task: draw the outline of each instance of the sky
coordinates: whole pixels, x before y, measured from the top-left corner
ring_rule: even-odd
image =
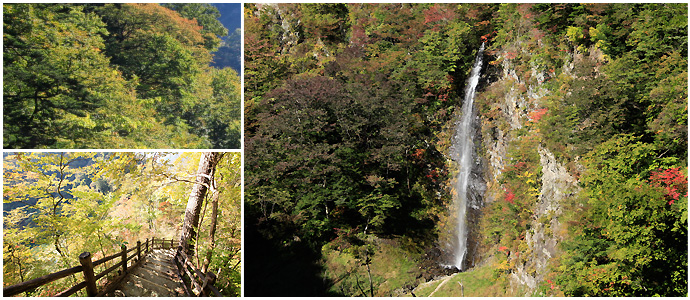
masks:
[[[241,28],[241,23],[242,3],[210,3],[218,9],[221,14],[219,21],[227,28],[229,33],[234,32],[236,28]]]

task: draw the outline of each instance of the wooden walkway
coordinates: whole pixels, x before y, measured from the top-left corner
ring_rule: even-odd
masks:
[[[3,288],[3,296],[7,297],[26,293],[30,295],[35,289],[59,279],[79,273],[83,273],[84,280],[54,295],[55,296],[70,296],[85,288],[87,296],[142,296],[146,297],[209,296],[223,296],[214,285],[217,278],[213,272],[202,273],[182,249],[180,245],[173,251],[173,239],[146,239],[145,243],[138,242],[135,248],[127,249],[126,245],[121,245],[121,252],[93,261],[90,252],[83,252],[79,257],[80,265]],[[103,279],[108,278],[107,285],[99,290],[97,282]],[[108,262],[115,263],[108,267]]]
[[[128,297],[172,297],[185,296],[184,284],[179,276],[173,260],[175,255],[175,251],[168,249],[156,249],[145,257],[141,264],[132,270],[114,290],[105,296]]]

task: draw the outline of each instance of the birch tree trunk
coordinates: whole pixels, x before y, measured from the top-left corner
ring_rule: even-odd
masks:
[[[211,152],[205,152],[201,157],[196,175],[196,181],[191,190],[185,212],[182,233],[180,237],[179,244],[188,255],[193,255],[195,248],[198,232],[199,220],[203,201],[214,173],[215,167],[225,153]]]

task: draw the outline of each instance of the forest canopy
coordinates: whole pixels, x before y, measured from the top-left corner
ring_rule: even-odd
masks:
[[[240,148],[240,78],[232,68],[217,69],[210,66],[214,51],[220,46],[220,37],[229,33],[218,20],[218,10],[209,4],[178,4],[167,8],[157,4],[3,4],[3,67],[4,148]]]

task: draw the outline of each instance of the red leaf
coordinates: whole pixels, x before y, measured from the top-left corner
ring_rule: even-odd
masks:
[[[687,178],[681,171],[679,166],[675,168],[663,169],[659,168],[658,171],[653,171],[649,179],[651,185],[657,187],[663,187],[666,191],[665,197],[668,201],[668,205],[672,205],[677,200],[681,197],[680,191],[685,191],[685,195],[682,195],[683,197],[687,197],[687,193],[688,183]]]
[[[511,190],[507,189],[505,189],[504,200],[512,204],[516,204],[514,202],[515,195]]]

